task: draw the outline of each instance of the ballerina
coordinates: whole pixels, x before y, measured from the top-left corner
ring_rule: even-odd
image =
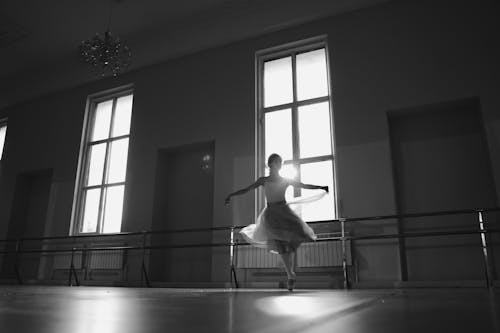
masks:
[[[267,205],[259,215],[255,224],[251,224],[240,231],[245,240],[254,246],[264,248],[273,253],[279,254],[283,263],[287,276],[287,286],[288,290],[292,291],[294,287],[296,279],[295,266],[295,257],[297,249],[301,243],[316,240],[316,236],[312,228],[305,223],[289,206],[285,199],[285,194],[286,190],[290,185],[295,187],[307,189],[320,189],[328,193],[328,186],[321,186],[305,184],[297,181],[285,178],[280,176],[279,172],[282,166],[282,158],[277,154],[271,154],[268,159],[268,165],[270,169],[270,175],[267,177],[260,177],[256,182],[245,188],[232,193],[227,196],[225,200],[226,205],[230,203],[231,197],[243,194],[258,187],[263,186],[267,203]]]

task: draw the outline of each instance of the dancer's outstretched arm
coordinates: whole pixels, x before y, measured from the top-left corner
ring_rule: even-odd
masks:
[[[290,184],[295,187],[307,189],[321,189],[327,192],[329,192],[329,187],[327,186],[320,186],[316,185],[306,184],[296,181],[291,181],[291,183]]]
[[[265,177],[260,177],[256,182],[252,184],[247,187],[229,194],[226,198],[225,201],[225,203],[226,205],[230,203],[230,199],[234,196],[243,194],[251,190],[255,189],[264,184]]]

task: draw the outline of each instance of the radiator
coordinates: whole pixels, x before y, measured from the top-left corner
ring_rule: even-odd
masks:
[[[88,251],[89,256],[88,269],[122,269],[123,265],[123,250],[109,250],[105,251]]]
[[[339,241],[317,241],[319,242],[304,243],[300,246],[297,252],[297,267],[329,267],[342,266],[342,243]],[[250,245],[240,245],[237,250],[237,268],[276,268],[282,266],[279,255],[271,253],[264,249],[254,247]],[[347,266],[352,264],[351,256],[350,241],[346,241],[346,256]]]
[[[270,253],[266,250],[248,245],[242,245],[238,246],[237,253],[237,268],[270,268],[279,267],[280,263],[279,260],[279,256],[274,254]]]

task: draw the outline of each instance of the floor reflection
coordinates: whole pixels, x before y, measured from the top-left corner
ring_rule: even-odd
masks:
[[[261,311],[272,316],[288,316],[308,318],[312,318],[320,316],[327,312],[336,311],[333,309],[341,304],[335,304],[335,302],[329,302],[325,305],[325,301],[313,295],[282,295],[278,296],[264,297],[256,301],[256,307]]]
[[[353,333],[411,333],[453,331],[454,333],[475,331],[485,333],[498,332],[498,307],[499,292],[480,289],[458,290],[364,290],[338,291],[332,290],[314,291],[298,290],[291,293],[283,290],[163,289],[85,287],[66,287],[0,286],[0,332],[31,333],[65,333],[69,332],[84,333],[172,332],[177,333],[189,332],[244,333],[250,332],[267,333],[318,333],[338,331]]]
[[[124,301],[109,293],[106,295],[101,295],[96,299],[86,299],[78,301],[69,309],[68,314],[73,318],[72,329],[68,332],[87,333],[100,333],[105,332],[114,333],[123,332],[122,322],[120,319],[124,312]]]

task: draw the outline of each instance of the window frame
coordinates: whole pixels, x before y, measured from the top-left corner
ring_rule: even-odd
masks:
[[[284,161],[284,165],[293,164],[297,171],[297,179],[301,179],[300,170],[298,166],[309,163],[325,161],[332,161],[333,181],[333,187],[330,191],[334,198],[334,218],[339,217],[338,206],[336,154],[333,109],[332,86],[330,72],[329,50],[326,35],[306,39],[262,50],[256,52],[255,61],[255,83],[256,87],[255,104],[255,143],[256,149],[255,179],[265,176],[266,163],[265,148],[265,113],[287,109],[291,109],[292,127],[292,160]],[[328,101],[329,105],[331,144],[331,154],[304,158],[300,158],[298,112],[299,107],[315,104]],[[296,59],[297,55],[324,48],[326,57],[327,85],[328,95],[299,101],[297,99],[297,76]],[[292,60],[292,102],[268,107],[264,107],[264,62],[280,59],[291,56]],[[263,208],[265,204],[264,192],[260,190],[255,193],[255,211],[256,217]],[[294,189],[294,196],[299,196],[302,189]]]
[[[112,142],[128,138],[129,140],[127,151],[129,151],[132,122],[131,120],[130,125],[129,134],[111,137],[111,133],[115,119],[115,114],[117,99],[124,96],[132,95],[134,99],[134,87],[132,84],[89,95],[87,99],[80,148],[79,158],[75,186],[71,220],[70,235],[86,235],[119,234],[123,232],[107,233],[103,233],[103,218],[104,210],[102,206],[106,203],[103,197],[102,190],[115,186],[124,186],[124,202],[127,184],[127,173],[125,176],[125,180],[120,182],[104,183],[106,174],[109,170],[109,162]],[[85,192],[87,190],[97,188],[101,189],[99,204],[98,219],[96,228],[96,232],[82,232]],[[94,141],[89,141],[93,131],[93,122],[95,118],[97,105],[102,102],[113,100],[112,107],[108,138]],[[90,153],[91,147],[103,143],[107,143],[103,167],[103,177],[100,185],[85,185],[87,180],[90,161]],[[133,111],[133,103],[132,105],[131,118]],[[127,167],[128,165],[128,152],[127,154]],[[123,202],[122,209],[126,206]]]

